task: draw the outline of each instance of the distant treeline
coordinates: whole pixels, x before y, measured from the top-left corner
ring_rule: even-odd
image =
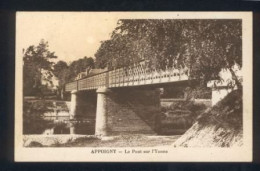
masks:
[[[82,72],[87,71],[95,67],[94,60],[92,57],[84,57],[73,62],[69,64],[63,61],[59,61],[55,64],[52,59],[58,58],[57,57],[54,52],[49,51],[49,46],[47,41],[41,40],[37,46],[31,45],[25,50],[23,50],[23,59],[24,63],[23,68],[23,90],[24,96],[42,96],[49,95],[54,93],[61,94],[64,84],[70,81],[74,80],[78,73]],[[58,85],[53,85],[53,79],[58,79]],[[55,90],[56,88],[56,92],[50,90]]]

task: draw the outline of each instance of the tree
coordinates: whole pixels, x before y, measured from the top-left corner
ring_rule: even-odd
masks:
[[[69,80],[69,68],[66,62],[62,61],[58,61],[55,65],[54,63],[53,70],[53,74],[58,78],[59,82],[59,84],[57,88],[58,89],[57,93],[59,93],[56,95],[62,99],[63,99],[64,86]]]
[[[240,69],[242,66],[242,24],[241,20],[171,20],[136,20],[122,19],[124,20],[119,20],[118,25],[112,33],[111,39],[103,42],[95,55],[97,64],[101,67],[108,66],[111,68],[115,68],[119,67],[143,60],[143,59],[149,61],[149,65],[153,68],[165,70],[166,68],[173,67],[180,69],[185,67],[189,69],[189,73],[191,78],[202,80],[203,84],[213,79],[221,79],[218,75],[221,70],[225,69],[230,71],[238,87],[242,87],[233,69],[236,64]]]
[[[94,68],[94,59],[91,57],[85,57],[74,61],[70,64],[68,65],[66,62],[62,61],[58,61],[53,67],[53,74],[59,79],[59,83],[58,92],[62,99],[65,84],[71,81],[74,81],[75,77],[81,72],[89,72],[90,70],[90,69]]]
[[[51,73],[53,62],[50,61],[50,59],[56,58],[58,57],[54,55],[54,52],[50,52],[48,48],[48,42],[41,40],[39,44],[36,46],[32,45],[27,48],[24,54],[23,59],[24,63],[23,70],[24,88],[23,86],[24,95],[35,95],[38,93],[42,94],[41,90],[45,87],[42,84],[42,80],[49,81],[51,82],[50,78],[52,77]],[[42,72],[43,70],[47,71],[45,75],[44,76]]]
[[[68,74],[66,74],[68,70],[69,67],[68,66],[66,62],[62,61],[58,61],[55,65],[54,63],[53,69],[53,73],[59,80],[59,85],[61,86],[65,84],[66,82],[67,80],[68,82]]]
[[[69,66],[69,81],[73,81],[77,75],[81,72],[87,72],[85,71],[89,72],[90,70],[91,69],[95,67],[94,63],[94,59],[91,57],[86,57],[82,58],[78,60],[72,62]]]

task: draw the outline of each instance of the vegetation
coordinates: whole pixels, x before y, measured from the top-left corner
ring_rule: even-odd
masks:
[[[94,59],[91,57],[85,57],[74,61],[70,64],[68,65],[67,63],[63,61],[59,61],[54,65],[53,70],[53,74],[57,77],[59,81],[59,84],[58,91],[61,96],[64,93],[62,92],[65,85],[67,83],[74,80],[77,75],[81,72],[89,72],[90,70],[90,69],[94,68]]]
[[[94,59],[91,57],[84,57],[84,58],[74,61],[69,65],[69,71],[71,75],[70,75],[69,79],[70,81],[74,80],[74,78],[79,74],[77,73],[84,72],[88,72],[95,67]]]
[[[123,19],[118,21],[118,25],[113,32],[111,39],[103,42],[95,55],[96,61],[98,67],[103,67],[116,68],[146,59],[149,63],[150,67],[157,69],[165,69],[171,67],[180,68],[188,68],[191,77],[200,79],[204,84],[210,80],[221,79],[218,75],[222,69],[226,69],[230,71],[237,85],[241,88],[241,85],[233,69],[234,65],[237,65],[240,69],[242,66],[242,31],[241,20],[166,20],[153,20],[155,19],[145,20],[139,19],[137,20]]]
[[[44,113],[47,112],[51,112],[52,110],[48,108],[53,107],[53,106],[52,102],[48,101],[38,101],[30,102],[25,100],[23,103],[23,133],[26,134],[42,134],[45,129],[52,128],[53,126],[54,125],[52,121],[49,121],[42,119]]]
[[[29,46],[25,51],[23,59],[24,63],[23,71],[24,87],[23,86],[24,95],[36,95],[38,92],[41,97],[43,89],[47,89],[45,88],[47,87],[42,84],[42,80],[44,80],[52,84],[51,79],[52,75],[50,71],[54,63],[50,61],[50,59],[57,58],[57,56],[55,56],[54,52],[50,52],[48,48],[48,43],[43,40],[41,40],[39,44],[36,46]],[[44,75],[43,76],[42,70],[46,70],[48,74]]]
[[[94,59],[90,57],[85,57],[78,60],[73,61],[72,63],[68,65],[66,62],[62,61],[58,61],[54,66],[53,72],[56,77],[59,78],[60,84],[62,86],[66,83],[70,81],[73,81],[77,75],[81,72],[85,72],[87,69],[88,71],[93,68],[94,68]]]
[[[181,99],[192,100],[189,98],[198,99],[211,99],[211,89],[206,87],[194,86],[195,88],[191,90],[190,87],[191,86],[187,87],[186,88],[187,84],[186,86],[177,86],[171,87],[173,86],[168,86],[164,87],[163,94],[162,93],[160,97],[161,99],[174,98]],[[189,93],[187,92],[192,91]]]
[[[155,121],[156,121],[156,128],[158,133],[161,134],[166,134],[170,135],[171,134],[173,135],[178,134],[182,134],[194,124],[197,120],[197,116],[205,111],[208,107],[208,106],[202,103],[197,103],[194,101],[177,101],[172,103],[170,106],[162,106],[161,108],[161,112],[157,117]]]
[[[23,70],[24,86],[23,88],[25,96],[38,96],[42,97],[44,94],[51,93],[47,85],[42,82],[43,80],[53,87],[52,78],[54,76],[59,80],[59,86],[54,88],[58,88],[58,93],[62,95],[62,90],[65,84],[70,81],[74,80],[78,73],[83,72],[87,70],[88,71],[94,67],[94,59],[91,57],[85,57],[75,61],[68,65],[65,61],[59,61],[55,64],[51,59],[57,58],[54,52],[50,52],[48,42],[42,39],[37,46],[31,45],[25,50],[23,58],[24,64]],[[42,72],[45,71],[45,74]]]

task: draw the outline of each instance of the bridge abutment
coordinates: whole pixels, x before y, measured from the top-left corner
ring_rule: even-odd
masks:
[[[211,98],[212,106],[214,106],[215,105],[224,98],[232,91],[238,88],[236,86],[232,88],[228,86],[228,82],[216,83],[213,82],[215,81],[211,81],[209,82],[208,82],[207,86],[211,88],[212,90],[212,100]]]
[[[228,95],[233,89],[226,86],[227,87],[220,87],[212,88],[212,106],[214,106],[216,104]]]

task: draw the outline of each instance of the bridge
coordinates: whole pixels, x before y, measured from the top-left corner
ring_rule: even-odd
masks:
[[[146,62],[142,61],[142,62],[126,67],[121,68],[97,74],[93,76],[88,77],[78,80],[66,84],[65,91],[70,92],[74,90],[80,91],[85,90],[91,90],[106,87],[106,88],[121,87],[139,86],[156,84],[171,83],[181,81],[185,81],[189,79],[188,73],[188,69],[179,69],[169,68],[164,71],[162,70],[151,69]]]
[[[65,91],[71,93],[71,97],[70,114],[72,119],[76,117],[79,113],[86,113],[90,110],[97,115],[95,117],[96,122],[95,127],[95,134],[99,136],[116,135],[123,133],[132,133],[145,132],[151,134],[155,133],[156,127],[156,117],[160,112],[160,92],[157,87],[161,87],[165,85],[175,86],[177,84],[181,82],[189,82],[189,70],[186,68],[182,69],[168,68],[165,70],[160,70],[152,69],[144,60],[142,62],[125,67],[103,72],[98,74],[86,77],[66,84],[65,87]],[[94,112],[93,108],[92,105],[96,105]]]

